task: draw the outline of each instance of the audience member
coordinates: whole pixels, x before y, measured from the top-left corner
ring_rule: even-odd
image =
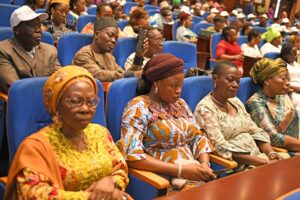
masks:
[[[77,22],[77,21],[79,17],[80,16],[85,15],[89,15],[87,14],[89,13],[85,12],[87,8],[86,9],[86,4],[85,0],[74,0],[74,2],[71,6],[71,10],[69,12],[70,15],[73,16],[75,22]]]
[[[180,26],[177,28],[176,35],[176,40],[184,42],[188,42],[195,43],[197,42],[197,35],[190,29],[192,25],[192,16],[189,14],[184,12],[179,14],[179,22]]]
[[[261,33],[257,30],[254,29],[250,31],[248,35],[248,43],[246,43],[242,44],[241,49],[243,53],[244,56],[252,57],[257,58],[262,58],[262,56],[258,47],[261,41]]]
[[[28,6],[22,6],[13,12],[10,19],[11,26],[14,32],[14,39],[5,40],[0,42],[0,86],[1,90],[7,92],[9,88],[16,80],[33,77],[44,76],[48,76],[61,67],[57,58],[57,51],[54,46],[41,42],[42,33],[41,24],[49,16],[45,13],[37,14]]]
[[[115,47],[118,37],[118,29],[116,20],[111,17],[103,17],[96,20],[94,27],[94,33],[93,40],[92,44],[82,47],[76,54],[73,60],[73,64],[80,66],[87,69],[93,76],[103,82],[109,82],[125,77],[131,77],[135,75],[137,76],[140,75],[140,71],[134,72],[125,72],[116,62],[112,52]]]
[[[144,27],[148,25],[148,21],[149,17],[148,12],[138,7],[132,11],[129,17],[129,21],[128,23],[123,30],[124,35],[127,37],[137,37],[140,27]]]
[[[123,12],[123,7],[119,2],[115,1],[114,1],[110,3],[111,9],[112,7],[113,14],[113,18],[118,21],[119,20],[123,19],[127,19],[126,13],[125,15]]]
[[[46,5],[46,1],[44,0],[26,0],[25,5],[29,6],[33,11],[36,11],[38,9],[43,9]]]
[[[262,34],[262,38],[266,40],[266,42],[260,49],[261,53],[263,56],[267,53],[271,52],[275,52],[280,53],[281,49],[281,34],[277,28],[273,27],[269,27],[266,32]]]
[[[217,16],[213,18],[213,22],[214,26],[208,27],[206,30],[214,32],[222,32],[223,29],[225,25],[224,20],[225,19],[219,16]]]
[[[170,6],[168,2],[167,1],[163,1],[159,4],[160,6],[160,13],[156,13],[152,18],[151,17],[150,24],[157,28],[162,30],[164,24],[172,24],[174,23],[172,17],[170,9]]]
[[[252,24],[248,22],[245,22],[242,27],[241,34],[241,35],[246,36],[248,36],[248,34],[253,28]]]
[[[256,10],[259,16],[260,15],[268,13],[267,12],[266,3],[265,5],[265,0],[262,0],[261,4],[258,5]]]

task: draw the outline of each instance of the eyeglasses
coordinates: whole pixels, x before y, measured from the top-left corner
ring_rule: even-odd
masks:
[[[153,39],[148,38],[150,39],[147,40],[151,40],[157,43],[160,43],[165,41],[165,38]]]
[[[84,103],[90,108],[96,108],[99,104],[100,100],[98,96],[97,96],[90,98],[84,99],[83,97],[77,96],[73,96],[71,97],[66,97],[65,99],[72,108],[77,108],[82,107]]]

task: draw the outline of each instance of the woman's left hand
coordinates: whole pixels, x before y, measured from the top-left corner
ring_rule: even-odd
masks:
[[[115,189],[115,183],[113,177],[109,176],[107,176],[103,178],[96,182],[85,191],[89,192],[93,194],[95,194],[97,195],[91,199],[103,199],[108,200],[113,199],[113,193]]]
[[[282,159],[281,155],[280,157],[278,153],[274,152],[275,153],[270,153],[268,156],[269,160],[282,160]]]

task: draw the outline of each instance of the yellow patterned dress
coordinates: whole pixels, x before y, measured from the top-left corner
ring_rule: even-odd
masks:
[[[179,159],[196,160],[203,153],[208,153],[212,151],[212,148],[206,137],[204,136],[191,111],[186,103],[183,99],[179,99],[176,103],[172,104],[160,103],[154,101],[147,96],[138,96],[129,102],[123,113],[121,128],[121,138],[117,144],[125,159],[132,161],[145,159],[147,154],[159,160],[170,163],[174,163],[175,160]]]
[[[83,131],[87,139],[88,149],[80,152],[76,150],[72,143],[59,131],[58,131],[50,125],[41,131],[41,134],[46,137],[54,151],[59,165],[60,173],[64,188],[64,190],[59,189],[54,185],[50,184],[49,178],[43,174],[26,167],[17,177],[17,187],[18,199],[88,199],[88,193],[83,191],[96,181],[106,176],[113,176],[118,186],[124,190],[128,183],[127,170],[126,162],[115,145],[111,136],[107,129],[97,124],[91,124]]]

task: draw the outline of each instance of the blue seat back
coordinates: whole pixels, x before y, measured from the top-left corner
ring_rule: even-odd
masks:
[[[135,52],[136,49],[137,39],[133,37],[124,37],[119,39],[118,40],[116,46],[114,49],[113,54],[115,58],[118,65],[124,68],[125,63],[128,57],[131,53]]]
[[[157,13],[159,13],[159,11],[155,10],[148,10],[148,12],[149,16],[153,16]]]
[[[8,39],[12,39],[14,36],[14,34],[12,28],[8,27],[0,27],[0,41]],[[53,45],[54,45],[54,40],[52,36],[49,32],[43,32],[42,35],[41,41],[48,44]]]
[[[91,6],[87,8],[87,13],[90,15],[97,15],[97,7],[95,6]]]
[[[264,58],[275,59],[279,57],[280,55],[280,53],[276,52],[268,52],[270,53],[265,53],[264,56]]]
[[[208,27],[215,26],[213,24],[209,23],[197,23],[195,26],[195,32],[198,36],[199,34],[201,29],[207,29]]]
[[[124,14],[129,15],[130,11],[132,7],[137,6],[137,3],[135,2],[126,2],[124,5]]]
[[[15,9],[16,11],[16,9],[20,7],[16,5],[2,4],[0,4],[0,28],[1,26],[4,27],[11,27],[10,23],[10,19],[11,15]]]
[[[172,13],[172,18],[174,21],[178,20],[178,18],[179,14],[177,13]]]
[[[6,4],[11,5],[11,1],[9,0],[0,0],[0,4]],[[1,197],[1,196],[0,195],[0,197]]]
[[[41,77],[35,78],[23,79],[15,82],[11,87],[9,91],[8,105],[7,112],[7,129],[8,133],[9,153],[10,160],[11,162],[17,149],[19,145],[23,140],[26,137],[52,122],[52,118],[47,112],[43,102],[43,86],[48,77]],[[102,85],[99,81],[97,81],[98,89],[99,87],[98,95],[101,100],[99,106],[97,107],[95,115],[93,119],[93,123],[102,124],[100,125],[106,126],[104,110],[104,101]]]
[[[77,21],[77,31],[80,33],[82,30],[89,22],[94,23],[96,19],[96,15],[82,15],[84,16],[79,16],[78,20]]]
[[[16,5],[21,6],[25,4],[26,0],[14,0],[15,4]]]
[[[181,98],[183,98],[189,106],[192,111],[193,113],[195,109],[200,100],[206,96],[207,94],[213,90],[213,85],[212,78],[209,76],[193,76],[195,77],[185,78],[184,81],[182,89]]]
[[[170,53],[174,55],[179,58],[181,58],[184,62],[184,69],[186,70],[193,67],[197,67],[197,52],[196,45],[191,43],[186,42],[172,41],[167,41],[163,42],[163,52],[166,53]]]
[[[257,30],[261,33],[263,33],[267,31],[268,30],[264,27],[258,26],[253,26],[253,29]]]
[[[138,78],[128,78],[124,79],[120,79],[113,82],[108,92],[107,99],[108,99],[107,104],[107,125],[110,132],[113,137],[114,141],[116,141],[120,138],[121,128],[121,120],[123,112],[124,109],[129,101],[137,95],[136,91],[137,83]]]
[[[149,12],[149,10],[155,10],[159,12],[160,8],[159,6],[151,5],[146,5],[144,6],[144,10],[145,10]]]
[[[246,36],[239,36],[238,39],[238,41],[237,41],[240,46],[245,43],[248,43],[248,37]]]
[[[216,49],[217,45],[222,38],[222,37],[221,33],[214,33],[211,37],[210,43],[210,47],[211,57],[212,59],[216,59]]]
[[[252,81],[253,80],[249,77],[245,77],[240,79],[240,87],[237,94],[237,97],[245,104],[248,99],[256,92],[259,90],[259,86],[254,84]]]
[[[61,37],[58,43],[57,50],[58,48],[58,59],[62,66],[70,65],[71,64],[75,54],[79,50],[84,46],[91,44],[93,40],[93,35],[88,34],[72,33],[68,33],[70,34],[66,34]]]
[[[128,20],[119,20],[117,23],[118,26],[122,31],[124,28],[128,23]]]
[[[37,13],[46,13],[46,9],[38,9],[34,11]]]
[[[192,16],[192,20],[194,24],[195,22],[195,26],[196,25],[202,21],[204,20],[204,18],[199,16]]]

